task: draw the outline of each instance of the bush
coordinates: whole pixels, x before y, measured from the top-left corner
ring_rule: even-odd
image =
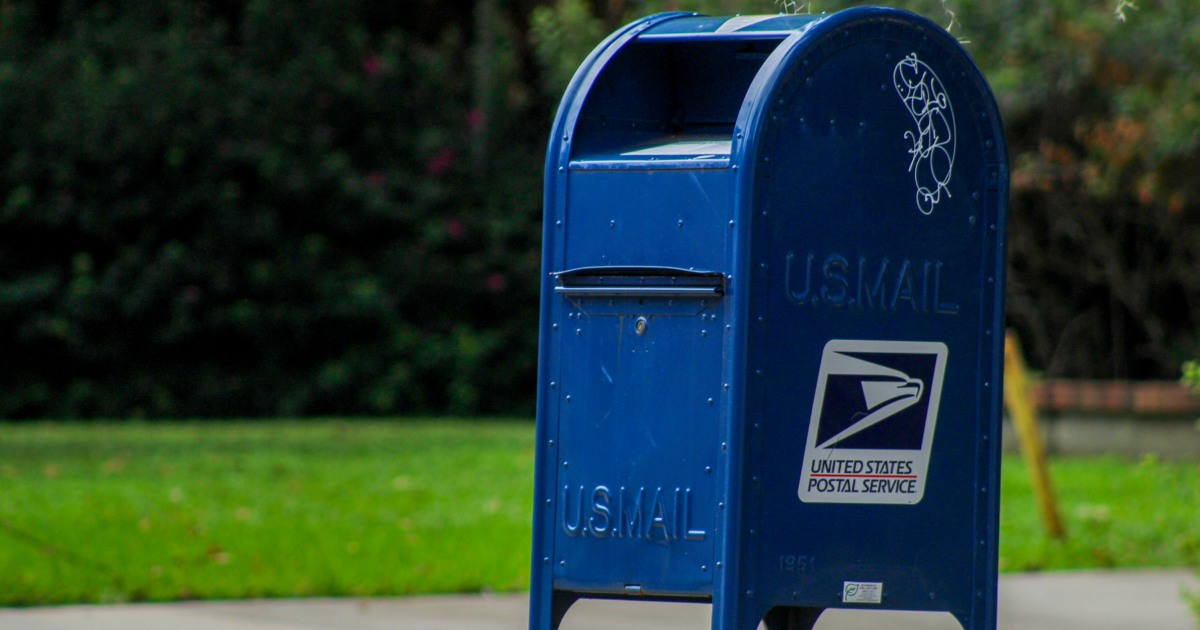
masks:
[[[0,344],[7,369],[0,373],[0,417],[183,416],[532,412],[535,386],[542,156],[552,108],[581,57],[604,35],[635,15],[683,7],[719,14],[777,10],[835,11],[848,1],[629,0],[622,2],[476,0],[468,6],[425,0],[396,4],[338,0],[169,0],[159,3],[12,0],[0,7],[0,272]],[[997,3],[915,0],[902,4],[951,28],[990,78],[1005,116],[1012,160],[1013,198],[1010,227],[1009,324],[1021,332],[1033,367],[1052,377],[1172,378],[1181,359],[1200,355],[1200,179],[1200,67],[1199,9],[1188,0],[1168,0],[1113,15],[1126,2],[1052,0],[1016,9]]]
[[[464,42],[469,22],[448,24],[427,41],[395,25],[370,23],[368,10],[334,0],[261,0],[221,11],[205,3],[178,0],[141,6],[99,3],[5,3],[0,21],[0,150],[6,157],[0,179],[0,325],[6,333],[4,377],[0,377],[0,416],[43,416],[372,414],[426,412],[510,412],[530,410],[535,338],[540,164],[539,149],[519,145],[492,165],[487,153],[528,109],[514,75],[493,59],[484,89]],[[493,58],[514,57],[500,34],[492,38]]]

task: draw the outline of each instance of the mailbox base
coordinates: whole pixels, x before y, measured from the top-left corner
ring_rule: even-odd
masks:
[[[664,596],[630,597],[609,593],[582,593],[555,589],[552,593],[549,603],[550,607],[548,611],[541,607],[542,603],[535,602],[531,611],[531,628],[558,630],[571,607],[581,599],[612,600],[626,601],[690,603],[697,604],[712,604],[712,600],[704,597],[678,597]],[[809,625],[788,626],[783,625],[776,627],[782,630],[798,629],[809,630],[822,609],[816,609],[817,613],[812,616]],[[544,618],[549,620],[548,627],[537,620]],[[775,626],[768,626],[772,630],[777,630]]]
[[[580,599],[579,594],[563,591],[554,591],[552,596],[550,616],[551,620],[550,630],[558,630],[564,617],[572,605]]]
[[[764,617],[763,622],[767,630],[813,630],[818,619],[825,609],[817,607],[775,607]]]
[[[821,607],[807,607],[779,606],[771,609],[761,620],[767,630],[812,630],[821,615],[826,609]],[[592,597],[600,599],[618,599],[632,601],[628,598],[616,596],[594,595],[585,595],[573,592],[554,590],[550,602],[548,630],[558,630],[570,608],[581,599]],[[648,601],[673,601],[699,603],[712,603],[707,600],[701,600],[689,598],[656,598],[648,598]],[[759,623],[755,622],[750,627],[757,627]]]

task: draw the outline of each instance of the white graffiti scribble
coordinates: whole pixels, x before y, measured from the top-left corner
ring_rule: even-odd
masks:
[[[925,215],[931,214],[935,206],[943,200],[943,195],[951,197],[948,185],[952,175],[956,146],[954,113],[948,93],[934,71],[912,52],[894,67],[893,78],[897,92],[916,124],[916,131],[905,131],[904,137],[911,142],[909,172],[913,172],[918,209]]]

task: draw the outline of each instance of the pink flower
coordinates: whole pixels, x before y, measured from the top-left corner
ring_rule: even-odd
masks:
[[[489,292],[494,293],[498,293],[503,291],[507,288],[508,282],[507,278],[505,275],[498,273],[494,273],[489,275],[486,281],[486,287]]]
[[[376,77],[382,72],[383,68],[382,60],[376,55],[371,55],[364,59],[362,66],[365,73],[370,77]]]
[[[427,170],[429,174],[437,176],[442,174],[450,168],[454,163],[456,156],[455,150],[449,148],[443,148],[427,165]]]
[[[485,121],[485,116],[483,111],[479,108],[473,108],[466,114],[466,123],[471,130],[476,131],[482,127]]]
[[[462,238],[465,234],[466,228],[462,221],[456,217],[446,220],[445,228],[447,233],[450,238],[456,240]]]
[[[195,303],[200,301],[203,296],[203,291],[197,285],[189,285],[183,290],[182,297],[184,302],[189,303]]]

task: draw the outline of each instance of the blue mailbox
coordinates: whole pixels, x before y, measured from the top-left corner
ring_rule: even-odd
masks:
[[[564,95],[549,145],[546,176],[536,484],[530,628],[557,628],[571,603],[582,597],[712,602],[714,629],[807,629],[828,608],[949,611],[968,629],[995,627],[1005,237],[1008,171],[1002,124],[986,80],[956,40],[930,21],[900,10],[859,8],[833,14],[719,18],[679,13],[650,16],[611,35],[584,62]]]

